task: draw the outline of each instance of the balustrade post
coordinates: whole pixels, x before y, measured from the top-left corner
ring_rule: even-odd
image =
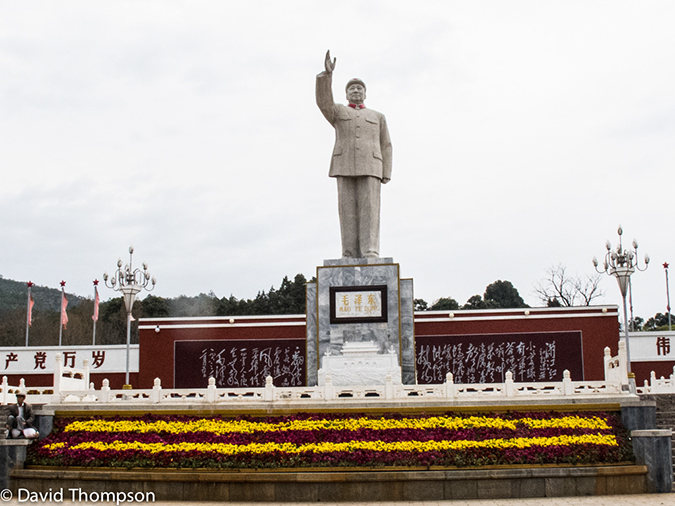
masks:
[[[9,388],[7,376],[3,376],[2,381],[2,394],[1,403],[3,404],[7,404],[8,402],[8,388]]]
[[[394,390],[393,379],[391,373],[387,373],[385,379],[385,399],[393,399],[394,397]]]
[[[62,360],[62,353],[57,353],[55,357],[55,365],[53,381],[54,390],[54,394],[59,395],[60,399],[61,387],[61,380],[63,371],[62,368],[63,367]]]
[[[217,392],[216,381],[214,377],[209,377],[206,395],[206,402],[211,403],[215,403],[217,399]]]
[[[271,402],[275,400],[275,387],[273,383],[273,378],[268,375],[265,381],[265,387],[263,395],[263,400]]]
[[[574,387],[571,378],[571,374],[569,370],[564,370],[563,375],[563,395],[568,396],[574,394]]]
[[[505,387],[505,393],[506,397],[514,397],[515,395],[515,390],[513,378],[513,374],[510,370],[506,372]]]
[[[89,386],[90,379],[90,375],[89,360],[84,358],[83,363],[83,377],[85,388],[84,387],[85,391],[88,384]]]
[[[157,378],[154,379],[152,392],[151,395],[151,402],[153,403],[157,403],[161,402],[162,390],[161,383],[161,379],[157,377]]]
[[[100,402],[106,403],[110,402],[110,393],[109,380],[105,378],[102,382],[101,393],[99,399]]]
[[[334,394],[334,390],[330,373],[325,374],[324,387],[324,399],[327,401],[333,400]]]
[[[444,384],[444,393],[446,398],[450,399],[454,399],[456,395],[456,391],[453,374],[449,371],[446,375],[446,380]]]
[[[656,376],[655,371],[651,371],[650,375],[651,393],[659,393],[662,391],[661,387],[662,386],[658,384],[658,381]]]
[[[610,365],[612,361],[611,350],[609,347],[604,347],[604,377],[605,381],[611,381],[611,372]]]

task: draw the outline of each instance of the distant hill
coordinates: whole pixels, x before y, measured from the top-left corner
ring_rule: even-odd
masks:
[[[166,317],[293,314],[302,314],[305,310],[306,277],[299,273],[292,281],[284,276],[279,289],[270,288],[268,292],[260,291],[254,299],[238,299],[233,296],[220,298],[213,293],[206,294],[202,293],[194,297],[181,296],[174,298],[165,298],[148,294],[141,300],[137,300],[133,309],[135,318]],[[27,292],[26,283],[0,277],[0,346],[20,346],[25,343]],[[61,297],[60,289],[34,285],[31,290],[35,303],[33,310],[29,341],[32,346],[45,345],[54,345],[59,342],[60,326],[59,316]],[[69,345],[91,343],[95,301],[67,293],[68,303],[68,325],[63,330],[63,343]],[[126,342],[126,311],[122,297],[116,297],[100,303],[96,332],[97,344],[120,344]],[[131,343],[138,343],[138,323],[134,322],[131,331]]]
[[[12,310],[19,308],[25,308],[27,304],[27,283],[3,278],[0,274],[0,316]],[[43,286],[33,285],[31,291],[35,302],[34,309],[45,311],[60,311],[61,297],[61,290],[56,288],[51,288]],[[79,305],[85,298],[66,292],[66,296],[68,300],[68,308],[70,309]]]

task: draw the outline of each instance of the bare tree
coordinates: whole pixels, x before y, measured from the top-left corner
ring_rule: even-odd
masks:
[[[597,274],[591,276],[587,275],[583,278],[579,276],[572,276],[566,273],[566,267],[560,265],[550,267],[547,271],[547,277],[539,282],[535,286],[535,292],[541,301],[546,305],[550,307],[561,306],[569,307],[574,306],[590,306],[593,300],[604,295],[604,292],[598,287],[602,277]]]

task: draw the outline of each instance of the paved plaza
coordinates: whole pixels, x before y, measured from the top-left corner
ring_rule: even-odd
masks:
[[[412,502],[408,501],[396,502],[394,506],[550,506],[675,506],[675,494],[653,494],[569,497],[550,498],[510,499],[460,500],[454,501],[428,501]],[[313,506],[318,503],[259,502],[255,503],[226,503],[232,506],[287,506],[291,504],[298,506]],[[200,502],[187,502],[158,501],[148,503],[157,506],[209,506],[222,503]],[[392,503],[377,502],[327,503],[321,502],[325,506],[381,506]],[[73,502],[65,500],[61,502],[53,502],[49,501],[36,503],[46,506],[67,505],[85,505],[91,503]],[[20,502],[15,498],[2,503],[12,506],[29,504],[28,500]],[[100,503],[104,504],[115,504],[113,503]]]

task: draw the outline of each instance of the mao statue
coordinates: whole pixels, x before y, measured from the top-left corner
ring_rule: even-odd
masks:
[[[384,114],[365,108],[366,84],[360,79],[351,79],[346,86],[347,106],[334,103],[332,91],[332,74],[336,64],[336,59],[331,60],[329,50],[325,58],[325,70],[316,76],[316,99],[319,109],[335,130],[336,138],[328,176],[336,178],[338,190],[338,203],[343,257],[370,258],[379,258],[380,204],[380,186],[390,181],[392,168],[392,147]]]

